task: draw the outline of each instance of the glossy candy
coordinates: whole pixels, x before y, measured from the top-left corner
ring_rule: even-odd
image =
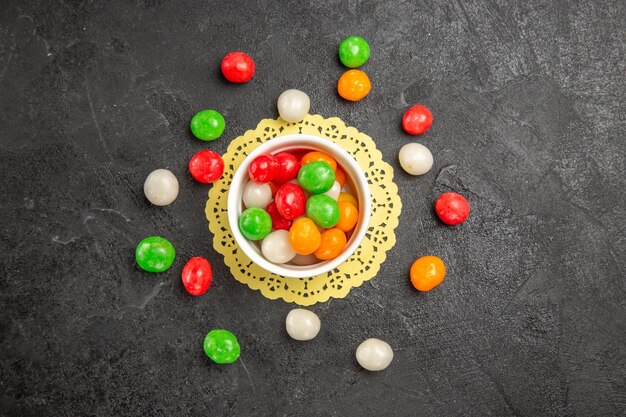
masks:
[[[339,220],[340,217],[338,204],[333,198],[323,194],[318,195],[314,195],[309,198],[306,203],[306,213],[307,217],[314,221],[316,225],[325,228],[330,228],[335,226]]]
[[[335,181],[335,182],[331,188],[331,189],[324,193],[322,194],[328,196],[335,200],[337,200],[338,199],[341,192],[341,185],[339,182]]]
[[[208,289],[212,281],[212,267],[207,259],[200,257],[193,257],[187,262],[182,271],[182,281],[185,288],[191,295],[198,296],[204,294]]]
[[[274,156],[269,154],[262,154],[255,158],[249,165],[249,175],[252,180],[259,183],[264,183],[272,181],[278,174],[280,167],[278,159]]]
[[[276,264],[282,264],[290,261],[295,257],[296,253],[291,246],[289,239],[289,232],[285,230],[275,230],[263,239],[261,246],[262,253],[267,260]]]
[[[254,207],[265,208],[272,200],[272,193],[271,188],[268,183],[259,183],[252,181],[248,181],[244,187],[242,199],[244,204],[246,208]]]
[[[321,235],[321,242],[319,248],[314,253],[317,258],[321,260],[328,260],[336,258],[342,252],[346,245],[347,241],[345,233],[341,230],[337,228],[333,228],[324,231]]]
[[[302,255],[308,255],[314,253],[319,247],[321,243],[321,235],[316,225],[311,219],[305,218],[298,218],[293,224],[289,232],[290,244],[296,253]]]
[[[402,147],[399,152],[399,161],[402,168],[408,173],[412,175],[422,175],[428,172],[431,168],[433,164],[433,157],[430,151],[423,145],[416,143],[409,143]]]
[[[444,279],[446,272],[445,264],[441,259],[435,256],[425,256],[416,260],[411,267],[410,272],[410,278],[413,286],[420,291],[429,291],[440,284]]]
[[[352,36],[344,39],[340,44],[338,48],[339,57],[343,65],[350,68],[356,68],[366,63],[370,56],[370,48],[368,43],[363,38],[356,36]]]
[[[300,163],[298,159],[292,153],[286,152],[281,152],[275,155],[275,157],[278,161],[279,165],[279,169],[277,174],[272,181],[276,184],[281,184],[286,182],[297,177],[298,172],[300,168]]]
[[[291,310],[286,317],[286,329],[289,336],[298,341],[307,341],[316,337],[320,331],[321,325],[320,319],[313,311],[297,308]]]
[[[358,221],[359,215],[358,209],[352,204],[346,201],[338,202],[339,214],[339,220],[335,227],[347,233],[353,229]]]
[[[304,192],[301,187],[293,183],[289,182],[282,185],[278,190],[275,197],[275,201],[279,214],[288,220],[292,220],[303,215],[306,210],[306,197]]]
[[[255,241],[260,240],[267,236],[271,232],[272,226],[272,221],[270,216],[264,209],[253,207],[245,210],[241,215],[239,222],[239,227],[241,232],[247,239]]]
[[[211,141],[220,137],[224,131],[226,126],[226,123],[222,115],[218,112],[214,110],[202,110],[194,115],[190,123],[191,130],[194,136],[199,139],[205,141]]]
[[[285,218],[279,213],[276,204],[273,200],[265,209],[271,217],[272,221],[272,228],[276,230],[286,230],[288,231],[291,227],[293,221]]]
[[[159,206],[163,206],[171,204],[177,197],[179,190],[179,183],[173,173],[165,169],[157,169],[149,174],[144,183],[144,193],[147,199],[153,204]]]
[[[279,97],[277,102],[277,106],[280,117],[284,120],[291,123],[296,123],[302,121],[309,111],[310,107],[310,100],[307,94],[299,90],[294,89],[290,89],[283,92]]]
[[[406,133],[413,135],[418,135],[427,131],[431,126],[434,118],[428,108],[419,104],[408,109],[405,113],[402,120],[402,126]]]
[[[345,172],[339,165],[335,171],[336,177],[336,182],[338,182],[342,188],[345,184],[346,180],[346,176]]]
[[[240,346],[234,334],[226,330],[218,329],[209,332],[206,336],[203,343],[203,349],[206,355],[214,362],[218,364],[227,364],[235,362],[238,358],[240,354]]]
[[[307,265],[311,265],[317,263],[321,262],[320,261],[314,254],[303,255],[297,254],[292,260],[291,262],[296,265],[307,266]]]
[[[347,71],[339,78],[337,87],[339,95],[343,98],[350,101],[359,101],[369,94],[371,87],[370,81],[367,75],[362,71],[353,69]]]
[[[448,225],[457,225],[463,223],[469,215],[470,211],[470,206],[467,200],[460,194],[453,192],[448,192],[439,196],[435,204],[435,211],[442,222]]]
[[[203,150],[196,153],[191,159],[188,165],[189,171],[192,176],[196,181],[207,184],[212,183],[220,179],[224,171],[224,164],[223,160],[219,154],[210,150]]]
[[[138,243],[135,253],[136,262],[140,268],[148,272],[163,272],[170,268],[175,258],[175,250],[172,244],[164,238],[156,236],[152,236],[144,239]]]
[[[374,338],[370,338],[361,343],[356,350],[356,358],[359,364],[365,369],[371,371],[381,371],[388,367],[392,361],[394,356],[393,351],[389,344],[379,339]]]
[[[312,194],[321,194],[331,189],[335,181],[335,174],[331,166],[326,161],[314,161],[302,166],[298,174],[298,182],[302,188]]]
[[[335,172],[337,169],[337,164],[336,160],[329,155],[325,153],[317,151],[313,151],[305,154],[302,158],[300,162],[302,166],[315,161],[323,161],[328,163]]]
[[[345,192],[341,192],[338,199],[338,203],[342,202],[346,202],[350,203],[356,207],[358,208],[358,202],[354,196],[350,194]]]
[[[221,69],[224,76],[228,81],[235,83],[243,83],[248,81],[253,77],[255,70],[255,66],[254,62],[250,56],[242,52],[231,52],[224,57],[221,63]]]

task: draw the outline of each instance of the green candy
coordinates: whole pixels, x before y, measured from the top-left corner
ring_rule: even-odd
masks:
[[[320,194],[326,192],[331,189],[335,181],[335,173],[330,165],[324,161],[314,161],[302,166],[298,174],[298,183],[302,188],[312,194]]]
[[[225,129],[226,124],[222,115],[218,112],[214,110],[202,110],[194,115],[191,121],[190,126],[193,135],[197,138],[204,141],[211,141],[220,137]]]
[[[340,60],[346,67],[353,68],[359,67],[367,62],[370,56],[370,48],[368,43],[363,38],[356,36],[352,36],[343,40],[340,44],[338,49]]]
[[[253,207],[245,210],[242,214],[239,220],[239,227],[241,232],[247,239],[255,241],[263,239],[271,232],[272,226],[272,220],[270,215],[263,209],[257,207]]]
[[[309,198],[306,203],[306,211],[307,217],[314,221],[319,226],[327,229],[335,226],[338,222],[340,218],[340,214],[338,204],[334,199],[326,195],[323,194],[319,195],[315,195]]]
[[[214,362],[220,364],[227,364],[235,362],[238,358],[240,354],[240,346],[235,335],[226,330],[218,329],[209,332],[206,336],[203,343],[203,348],[206,355]]]
[[[172,244],[164,238],[156,236],[151,236],[140,241],[136,248],[135,257],[136,261],[140,268],[148,272],[163,272],[170,268],[175,258],[175,250]]]

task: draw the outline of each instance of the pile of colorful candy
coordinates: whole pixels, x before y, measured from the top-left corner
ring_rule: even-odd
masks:
[[[249,181],[244,188],[242,202],[245,208],[239,219],[240,232],[249,240],[259,242],[261,250],[266,259],[276,264],[291,263],[306,265],[335,258],[342,252],[359,219],[359,203],[350,192],[345,172],[331,156],[317,151],[296,150],[273,155],[265,154],[256,157],[249,166]],[[370,45],[362,38],[352,35],[341,42],[338,49],[340,62],[349,68],[338,80],[337,91],[342,98],[355,102],[365,98],[371,90],[371,82],[366,73],[357,69],[370,59]],[[164,272],[173,264],[175,256],[174,246],[163,237],[154,236],[143,239],[137,246],[135,254],[137,265],[147,272]],[[164,206],[172,203],[178,195],[179,183],[173,173],[164,169],[158,169],[149,174],[144,183],[145,196],[153,205]],[[437,256],[425,256],[416,260],[410,268],[410,281],[418,291],[430,291],[443,281],[446,271],[445,263]],[[237,360],[241,350],[235,335],[225,329],[211,330],[204,339],[204,351],[210,359],[219,364],[231,363]],[[212,283],[212,268],[207,259],[193,256],[182,269],[182,284],[189,294],[196,296],[204,294]],[[210,150],[203,150],[192,156],[188,166],[191,176],[200,183],[209,184],[219,180],[224,172],[224,163],[220,155]],[[363,368],[374,371],[385,369],[393,360],[393,352],[388,343],[377,339],[367,339],[356,348],[356,359]],[[286,317],[286,331],[294,340],[305,341],[315,338],[321,329],[320,319],[314,312],[295,308]],[[440,195],[435,204],[435,213],[445,225],[459,225],[467,219],[470,211],[469,202],[459,194],[451,192]],[[399,150],[399,165],[410,175],[423,175],[430,171],[434,163],[432,154],[424,145],[409,142]],[[226,129],[226,121],[218,111],[207,109],[195,113],[190,123],[191,133],[201,141],[217,140]],[[291,89],[283,92],[278,98],[277,107],[281,118],[290,123],[301,122],[310,110],[310,99],[303,91]],[[222,59],[221,69],[225,78],[232,83],[246,83],[255,75],[255,64],[251,57],[241,52],[231,52]],[[402,127],[409,135],[421,135],[428,131],[434,118],[426,105],[416,104],[407,110],[402,118]]]
[[[333,259],[342,252],[358,220],[358,205],[340,198],[341,191],[349,191],[345,172],[330,155],[317,151],[297,152],[281,152],[275,155],[265,154],[257,156],[249,165],[249,180],[244,188],[242,200],[245,208],[239,219],[239,228],[244,237],[252,241],[261,241],[261,251],[268,261],[278,264],[294,261],[298,265],[308,264]],[[356,201],[351,195],[346,193],[347,198]],[[314,258],[305,256],[314,254]]]

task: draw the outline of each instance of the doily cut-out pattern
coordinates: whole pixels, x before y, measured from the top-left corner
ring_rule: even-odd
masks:
[[[225,168],[224,176],[210,189],[205,211],[210,230],[214,235],[213,245],[216,251],[223,255],[226,264],[235,278],[270,299],[281,299],[304,306],[326,301],[330,298],[344,298],[350,290],[375,277],[386,258],[386,252],[396,244],[395,232],[402,206],[397,187],[393,180],[393,168],[382,159],[382,155],[371,138],[352,127],[348,127],[340,118],[324,118],[319,115],[309,115],[300,123],[288,123],[280,119],[263,119],[254,130],[250,130],[232,141],[223,157]],[[249,153],[261,144],[275,137],[296,133],[304,133],[324,137],[338,144],[355,158],[367,177],[372,198],[372,213],[367,233],[361,245],[349,259],[329,273],[302,279],[281,277],[266,271],[252,262],[237,245],[231,233],[227,215],[227,203],[228,191],[235,171]]]

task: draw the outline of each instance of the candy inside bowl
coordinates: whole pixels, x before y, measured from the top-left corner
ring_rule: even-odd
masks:
[[[268,271],[285,277],[300,278],[309,277],[329,272],[349,258],[356,250],[365,236],[371,213],[371,198],[366,178],[354,158],[338,145],[325,138],[304,134],[293,134],[272,139],[257,147],[241,164],[235,172],[228,195],[228,218],[230,227],[237,244],[252,261]],[[252,204],[267,204],[267,190],[245,190],[250,180],[250,165],[261,155],[275,155],[285,151],[300,156],[316,151],[330,156],[340,169],[335,172],[345,172],[345,184],[341,187],[342,195],[339,200],[351,199],[346,193],[353,196],[358,210],[356,225],[346,233],[346,243],[340,253],[327,256],[318,252],[318,257],[313,253],[305,255],[297,255],[292,259],[284,263],[272,263],[263,255],[262,246],[267,230],[257,236],[246,234],[254,240],[248,239],[240,228],[240,220],[247,207],[243,202],[245,193],[247,203]],[[280,262],[280,245],[284,245],[285,232],[275,233],[273,228],[271,235],[284,235],[274,237],[272,241],[265,242],[266,246],[274,247]],[[304,216],[298,216],[293,224],[309,227],[313,222]],[[266,214],[255,212],[258,221],[266,227]],[[333,189],[325,193],[334,197],[339,190]],[[302,243],[316,245],[308,240],[305,232]],[[298,185],[297,178],[285,183]],[[326,235],[341,234],[335,231]],[[259,179],[264,180],[262,170]],[[270,211],[276,208],[266,207]],[[253,164],[253,172],[257,175]],[[315,193],[319,190],[311,189]],[[262,209],[267,215],[267,210]],[[264,238],[257,239],[260,235]]]

